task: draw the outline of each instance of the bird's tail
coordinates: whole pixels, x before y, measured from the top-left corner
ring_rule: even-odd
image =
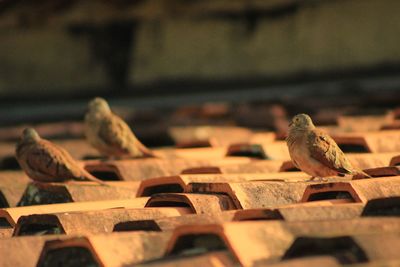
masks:
[[[95,182],[101,185],[105,186],[109,186],[110,185],[105,182],[95,177],[91,174],[88,172],[84,171],[83,175],[82,176],[82,180],[90,181]]]

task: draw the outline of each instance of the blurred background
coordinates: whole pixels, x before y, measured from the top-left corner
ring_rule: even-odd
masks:
[[[285,132],[288,118],[299,112],[308,112],[320,125],[337,123],[337,116],[343,114],[385,115],[399,104],[400,96],[400,18],[398,14],[400,2],[391,0],[200,0],[0,0],[0,125],[5,126],[38,124],[48,122],[69,122],[64,128],[73,136],[81,136],[80,128],[73,123],[82,121],[87,101],[94,96],[104,96],[119,115],[124,116],[142,139],[150,145],[172,144],[164,134],[169,126],[206,125],[226,125]],[[0,132],[2,140],[13,140],[19,131],[12,132]]]

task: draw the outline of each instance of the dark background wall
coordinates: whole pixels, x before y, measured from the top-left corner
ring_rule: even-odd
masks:
[[[276,0],[272,1],[238,0],[233,1],[215,0],[191,1],[187,0],[95,1],[15,1],[7,0],[0,3],[0,97],[17,99],[60,96],[69,97],[89,96],[103,94],[143,96],[157,93],[188,92],[234,88],[268,87],[278,84],[299,84],[304,81],[314,81],[342,79],[357,79],[361,77],[396,77],[400,60],[400,20],[398,13],[400,2],[389,0],[330,0]]]

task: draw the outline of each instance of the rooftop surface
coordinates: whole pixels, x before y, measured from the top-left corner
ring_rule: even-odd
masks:
[[[62,116],[55,122],[53,118],[39,122],[19,121],[13,124],[8,119],[0,131],[0,266],[10,267],[21,266],[272,266],[400,266],[400,142],[400,109],[394,104],[395,100],[360,96],[358,99],[318,102],[299,97],[296,104],[293,100],[275,102],[265,101],[241,103],[216,103],[185,105],[160,108],[136,109],[110,101],[112,109],[127,121],[137,136],[157,154],[159,158],[105,159],[83,138],[83,120]],[[311,180],[310,176],[296,168],[290,158],[285,140],[290,117],[299,112],[309,113],[318,127],[330,134],[344,152],[354,167],[365,171],[371,178],[354,175],[339,176]],[[15,145],[23,128],[29,125],[35,127],[42,137],[53,141],[66,149],[88,171],[109,185],[105,186],[90,182],[41,183],[33,181],[21,170],[14,156]]]

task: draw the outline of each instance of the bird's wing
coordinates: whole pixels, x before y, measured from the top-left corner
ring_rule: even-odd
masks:
[[[120,118],[113,114],[107,119],[102,121],[99,131],[99,137],[102,141],[113,149],[113,150],[123,154],[129,154],[132,156],[142,156],[144,155],[149,156],[153,156],[153,153],[139,141],[131,130],[129,126]]]
[[[122,153],[129,153],[128,149],[129,135],[131,134],[133,135],[129,127],[122,119],[114,115],[102,120],[99,130],[99,137],[105,144]]]
[[[46,175],[53,177],[64,178],[72,178],[74,175],[70,165],[69,159],[65,157],[65,152],[61,150],[55,145],[45,140],[41,140],[27,151],[26,158],[26,162],[32,170],[41,174]]]
[[[340,173],[352,173],[352,167],[344,154],[333,139],[328,135],[322,132],[317,130],[313,130],[308,134],[307,141],[307,145],[310,152],[311,157],[320,162],[326,166],[339,172]]]

